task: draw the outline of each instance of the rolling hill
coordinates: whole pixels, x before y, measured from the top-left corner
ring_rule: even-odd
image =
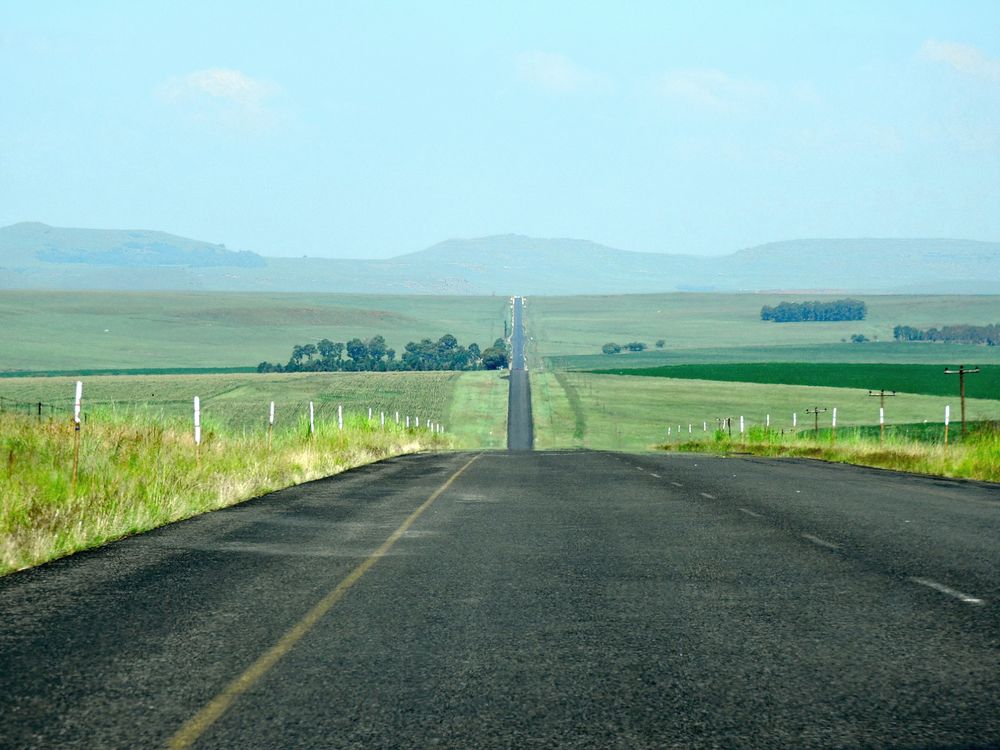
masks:
[[[1000,293],[1000,243],[947,239],[808,239],[773,243],[715,257],[624,251],[584,240],[532,238],[515,234],[444,241],[424,250],[383,260],[266,257],[160,232],[55,228],[40,223],[22,223],[0,228],[0,289],[89,289],[354,292],[359,293],[478,294],[613,294],[676,291],[761,291],[768,290],[852,292]]]

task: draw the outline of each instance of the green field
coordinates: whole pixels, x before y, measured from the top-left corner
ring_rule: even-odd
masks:
[[[190,415],[194,396],[200,396],[204,424],[216,423],[234,428],[266,428],[271,400],[276,404],[276,428],[282,428],[298,423],[307,412],[309,401],[313,401],[317,419],[335,420],[338,403],[349,414],[366,413],[371,406],[377,418],[381,410],[394,417],[397,410],[404,415],[448,423],[456,383],[463,374],[454,372],[408,373],[337,373],[169,375],[165,376],[97,376],[84,379],[84,416],[97,412],[124,412],[138,410],[169,417]],[[0,393],[8,410],[12,408],[11,401],[19,402],[26,412],[34,402],[44,402],[43,415],[49,413],[49,404],[68,415],[72,407],[75,380],[61,377],[12,378],[0,382]]]
[[[819,323],[774,323],[759,320],[762,305],[774,305],[783,300],[834,299],[845,295],[791,294],[674,294],[654,295],[547,297],[530,297],[525,308],[530,358],[534,366],[544,365],[554,369],[585,369],[650,366],[689,363],[757,361],[810,361],[948,363],[976,362],[1000,364],[1000,347],[921,344],[899,344],[892,341],[892,328],[899,323],[925,327],[965,323],[981,325],[1000,321],[1000,296],[936,296],[854,295],[868,304],[868,319],[861,321]],[[652,347],[657,339],[665,339],[666,348],[637,354],[603,355],[599,352],[603,343],[641,341]],[[864,344],[843,343],[858,332],[876,341]]]
[[[508,297],[228,293],[110,292],[60,292],[0,291],[0,370],[46,372],[132,368],[153,369],[255,367],[260,361],[285,362],[294,344],[313,343],[324,337],[336,341],[383,334],[389,346],[401,351],[407,342],[451,333],[464,345],[476,342],[485,347],[502,335],[509,304]]]
[[[599,373],[680,379],[818,386],[895,391],[902,393],[955,397],[958,393],[958,376],[946,375],[942,367],[934,365],[855,363],[778,362],[772,363],[710,364],[668,366],[664,367],[594,371]],[[1000,366],[988,365],[980,368],[982,372],[966,376],[966,394],[970,398],[1000,399]]]
[[[861,389],[619,376],[575,372],[561,373],[533,371],[531,376],[536,448],[585,448],[638,451],[651,450],[657,445],[677,440],[679,427],[682,438],[713,430],[720,418],[731,417],[736,426],[742,414],[747,428],[764,424],[769,414],[773,430],[791,432],[793,412],[797,414],[799,430],[813,428],[813,419],[805,410],[816,406],[829,409],[837,406],[839,427],[877,424],[879,402]],[[887,400],[886,415],[888,425],[942,421],[945,405],[951,404],[953,419],[958,420],[958,398],[918,395],[903,395]],[[1000,420],[1000,403],[994,400],[969,399],[967,405],[969,420]],[[828,426],[831,412],[822,413],[820,427]]]

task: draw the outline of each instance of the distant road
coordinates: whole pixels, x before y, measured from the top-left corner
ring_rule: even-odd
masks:
[[[511,339],[511,364],[509,386],[508,419],[508,449],[514,451],[532,450],[533,445],[533,430],[530,385],[526,366],[525,349],[525,339],[523,327],[523,299],[515,296],[513,306],[513,329]]]
[[[533,452],[423,455],[390,460],[281,492],[0,580],[0,746],[7,748],[426,748],[996,747],[1000,745],[1000,497],[997,486],[952,482],[821,463],[690,456]]]

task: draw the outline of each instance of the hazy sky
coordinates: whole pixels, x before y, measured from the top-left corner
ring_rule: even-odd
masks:
[[[29,219],[64,226],[157,229],[271,255],[386,256],[416,250],[447,238],[506,233],[585,238],[625,249],[710,254],[777,240],[805,237],[955,237],[1000,241],[1000,2],[578,2],[177,2],[47,2],[0,0],[0,226]]]

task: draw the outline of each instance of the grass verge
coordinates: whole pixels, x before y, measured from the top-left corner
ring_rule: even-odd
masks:
[[[929,442],[919,436],[903,432],[887,436],[883,442],[868,430],[840,431],[834,440],[828,431],[821,431],[818,437],[811,433],[794,435],[757,427],[750,429],[743,439],[718,430],[707,438],[658,446],[664,450],[706,453],[743,453],[771,457],[801,457],[931,475],[995,482],[1000,482],[1000,422],[985,422],[976,425],[965,437],[946,446],[941,442]]]
[[[178,419],[152,419],[139,413],[124,415],[107,410],[91,412],[80,434],[78,482],[72,487],[74,430],[66,421],[37,421],[18,415],[0,414],[0,574],[4,574],[286,487],[394,455],[450,446],[449,438],[388,423],[385,429],[361,416],[347,418],[343,432],[333,423],[320,423],[311,439],[305,422],[272,435],[205,424],[202,444],[196,453],[188,423]]]

